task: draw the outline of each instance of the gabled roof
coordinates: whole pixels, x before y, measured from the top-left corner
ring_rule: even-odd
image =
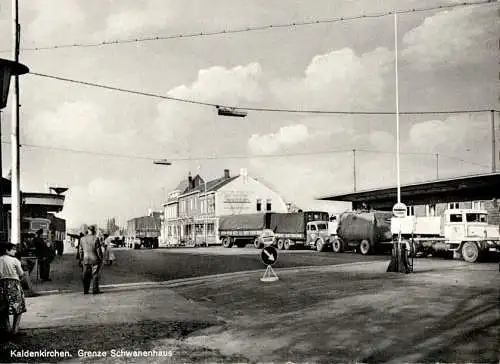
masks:
[[[191,194],[199,192],[203,193],[205,192],[212,192],[216,191],[222,187],[233,181],[239,177],[239,176],[228,177],[230,178],[222,177],[204,183],[203,182],[194,188],[185,190],[178,196],[181,197],[184,195]],[[203,181],[201,177],[199,178]]]
[[[227,178],[223,177],[213,180],[207,182],[206,185],[206,191],[209,192],[217,191],[217,190],[233,181],[239,177],[240,176],[235,176]],[[201,192],[205,192],[205,188],[204,183],[196,188]]]

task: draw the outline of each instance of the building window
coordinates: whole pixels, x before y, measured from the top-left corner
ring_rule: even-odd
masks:
[[[452,202],[448,204],[448,209],[459,209],[459,203],[457,202]]]
[[[269,198],[266,202],[266,211],[271,211],[272,209],[272,204],[270,199]]]
[[[426,205],[426,216],[435,216],[436,212],[436,205],[434,204],[428,204],[430,205]]]
[[[475,210],[483,210],[484,208],[484,203],[481,201],[473,201],[472,204],[472,209]]]
[[[414,206],[407,206],[407,215],[410,216],[414,216],[415,214]]]
[[[262,203],[261,199],[257,199],[256,205],[256,209],[257,211],[261,211],[262,209]]]

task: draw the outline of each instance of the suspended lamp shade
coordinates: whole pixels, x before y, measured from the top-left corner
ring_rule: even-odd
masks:
[[[9,91],[10,84],[10,80],[12,76],[21,75],[29,72],[29,69],[23,64],[0,58],[0,109],[3,109],[7,104],[8,95]]]

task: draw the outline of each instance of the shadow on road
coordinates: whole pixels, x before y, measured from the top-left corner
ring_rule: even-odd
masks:
[[[403,336],[386,347],[379,348],[370,355],[362,359],[362,362],[373,363],[394,361],[399,362],[415,361],[422,362],[460,362],[469,361],[487,363],[498,363],[499,358],[497,346],[500,339],[500,320],[498,303],[499,293],[496,289],[472,294],[458,302],[449,314],[443,316],[430,327],[424,327],[414,336]],[[405,326],[405,322],[400,322],[401,326]],[[470,347],[473,342],[474,348]]]

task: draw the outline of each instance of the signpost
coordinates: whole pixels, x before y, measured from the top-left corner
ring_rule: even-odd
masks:
[[[398,218],[403,218],[407,216],[407,207],[404,203],[400,202],[394,205],[392,211],[394,216]]]
[[[277,250],[273,246],[269,246],[262,249],[261,256],[263,263],[267,265],[266,271],[260,281],[267,282],[271,282],[279,280],[279,279],[275,272],[271,267],[276,263],[278,254]]]

